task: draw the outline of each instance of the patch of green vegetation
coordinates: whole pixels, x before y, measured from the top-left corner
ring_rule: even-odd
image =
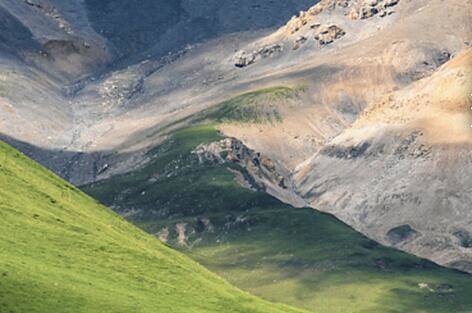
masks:
[[[272,123],[281,122],[282,118],[277,108],[276,104],[282,101],[286,101],[296,96],[297,90],[286,87],[274,87],[270,88],[262,89],[247,93],[241,95],[226,101],[213,108],[206,110],[201,113],[196,115],[196,120],[208,120],[220,123],[236,122],[247,123]]]
[[[292,87],[277,86],[257,90],[245,93],[230,99],[194,115],[175,121],[161,129],[157,132],[162,133],[176,127],[182,127],[191,125],[208,124],[235,123],[279,123],[283,121],[283,118],[279,112],[278,106],[298,97],[300,93],[304,91],[304,86]]]
[[[153,237],[133,226],[74,187],[68,184],[4,143],[0,142],[0,313],[40,312],[82,312],[86,313],[119,312],[242,312],[301,312],[288,306],[272,304],[238,290],[190,259],[166,246]],[[186,132],[181,132],[182,138],[187,138]]]
[[[226,234],[208,233],[203,234],[201,242],[189,249],[188,254],[211,270],[221,275],[238,287],[269,300],[280,301],[316,312],[399,312],[461,312],[472,309],[472,301],[469,296],[472,289],[472,278],[468,275],[441,268],[427,261],[376,244],[330,216],[314,212],[310,209],[295,209],[282,205],[277,209],[255,208],[241,215],[246,221],[252,221],[248,227],[236,228]],[[444,292],[444,286],[452,286],[451,292]],[[419,284],[427,284],[427,288],[421,288]]]
[[[123,175],[116,176],[112,179],[85,186],[83,190],[97,197],[105,203],[116,205],[124,209],[131,208],[136,212],[133,216],[133,221],[140,223],[151,220],[159,220],[162,215],[161,208],[165,208],[166,217],[181,218],[189,214],[196,215],[210,211],[224,215],[229,211],[244,211],[253,206],[278,204],[277,200],[261,192],[248,192],[235,181],[232,173],[228,171],[228,167],[241,169],[237,165],[207,164],[200,164],[197,156],[191,153],[198,145],[217,141],[223,138],[218,133],[213,125],[199,125],[177,131],[165,142],[151,151],[146,155],[152,160],[144,167]]]
[[[398,251],[380,246],[331,216],[308,209],[295,209],[264,193],[248,190],[238,185],[229,169],[243,171],[238,165],[201,162],[190,152],[199,145],[221,139],[212,125],[200,125],[177,131],[148,155],[152,161],[138,170],[84,187],[85,191],[126,215],[128,219],[153,235],[167,232],[168,242],[240,288],[271,301],[281,302],[316,312],[337,313],[402,312],[431,313],[460,312],[472,309],[472,279],[470,275],[442,268],[432,263]],[[185,230],[184,245],[178,244],[182,234],[182,224]]]

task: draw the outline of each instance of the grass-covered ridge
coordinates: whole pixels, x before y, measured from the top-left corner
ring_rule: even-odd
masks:
[[[472,276],[442,268],[430,262],[378,245],[329,215],[319,213],[310,209],[296,209],[280,202],[267,194],[242,188],[235,180],[231,170],[244,170],[233,164],[199,163],[197,157],[190,152],[200,144],[222,139],[213,125],[199,125],[176,131],[162,144],[149,153],[150,162],[138,170],[87,186],[83,190],[113,206],[130,220],[147,231],[167,239],[170,243],[241,288],[269,300],[281,302],[307,309],[313,312],[342,313],[396,312],[429,313],[462,312],[472,309]]]
[[[266,124],[264,123],[276,124],[283,121],[283,117],[280,111],[280,108],[289,104],[296,105],[298,99],[304,91],[304,86],[289,87],[285,86],[275,86],[273,87],[265,88],[247,92],[233,97],[195,114],[173,122],[158,130],[158,134],[166,133],[171,129],[181,128],[186,126],[202,124],[223,124],[227,123],[250,124]]]
[[[282,121],[282,117],[279,112],[276,105],[277,103],[287,101],[296,97],[300,90],[287,87],[280,86],[269,88],[261,89],[239,95],[201,113],[196,115],[196,119],[205,119],[220,123],[229,123],[233,122],[248,123],[274,123]]]
[[[0,312],[10,313],[57,312],[91,313],[114,312],[179,312],[300,312],[287,306],[271,304],[240,291],[188,258],[164,245],[154,238],[128,223],[114,213],[4,143],[0,142]]]

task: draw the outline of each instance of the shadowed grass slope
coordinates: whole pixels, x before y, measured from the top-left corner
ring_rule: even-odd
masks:
[[[0,313],[46,312],[124,312],[267,312],[300,312],[283,305],[272,304],[242,292],[188,258],[166,246],[154,238],[128,223],[114,213],[4,143],[0,142]]]
[[[213,125],[199,125],[174,132],[164,143],[149,152],[150,162],[140,169],[84,187],[84,190],[113,207],[131,221],[147,231],[159,236],[242,289],[270,300],[287,303],[316,312],[337,313],[398,312],[427,313],[463,312],[472,309],[472,279],[470,275],[442,268],[432,263],[398,251],[380,246],[329,215],[319,213],[311,209],[295,209],[266,194],[242,188],[229,170],[245,171],[236,164],[201,163],[191,152],[197,145],[221,139]]]

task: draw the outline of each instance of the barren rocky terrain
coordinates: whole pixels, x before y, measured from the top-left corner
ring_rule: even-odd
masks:
[[[237,105],[251,105],[264,119],[222,119],[217,127],[223,135],[271,161],[272,178],[254,176],[264,181],[266,191],[297,207],[309,205],[318,210],[329,212],[374,240],[457,269],[472,272],[472,175],[471,82],[472,2],[451,0],[386,0],[380,1],[342,0],[300,1],[209,1],[206,7],[195,1],[115,1],[0,0],[0,132],[2,138],[75,184],[81,185],[132,172],[149,162],[149,151],[160,145],[175,130],[192,124],[203,113],[241,95],[269,88],[290,88],[290,94],[243,98]]]

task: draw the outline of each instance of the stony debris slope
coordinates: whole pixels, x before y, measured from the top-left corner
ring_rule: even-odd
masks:
[[[383,100],[369,105],[351,127],[332,140],[308,162],[299,168],[296,177],[299,185],[298,190],[313,206],[335,214],[348,223],[376,240],[432,259],[437,262],[472,272],[471,242],[472,238],[471,191],[472,181],[470,167],[472,160],[472,115],[470,94],[472,83],[472,50],[468,49],[446,64],[430,77],[421,80],[404,89],[385,96]]]
[[[469,244],[471,230],[469,186],[471,182],[466,173],[470,163],[470,60],[469,43],[472,30],[465,21],[471,17],[470,5],[453,1],[389,1],[321,1],[318,5],[294,18],[277,32],[253,43],[246,51],[276,44],[284,48],[269,57],[257,60],[242,70],[250,72],[252,67],[297,60],[298,76],[289,71],[283,72],[298,78],[291,81],[304,86],[305,105],[285,110],[280,125],[222,126],[226,134],[240,138],[248,145],[283,163],[293,174],[297,193],[310,202],[313,207],[330,212],[369,236],[381,242],[431,259],[439,263],[470,271],[471,252]],[[365,7],[373,14],[364,15]]]

